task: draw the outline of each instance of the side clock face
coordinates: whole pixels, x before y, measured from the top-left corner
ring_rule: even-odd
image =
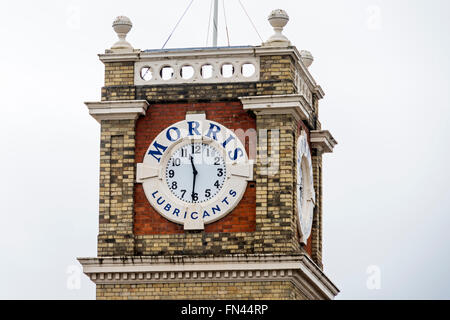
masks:
[[[307,139],[306,132],[302,130],[302,133],[299,137],[297,143],[297,207],[299,226],[301,237],[301,242],[305,244],[311,233],[315,203],[315,193],[313,180],[313,176],[311,155]]]
[[[137,182],[142,183],[145,194],[152,207],[170,221],[181,224],[188,230],[202,230],[205,224],[214,222],[222,218],[235,208],[244,194],[248,181],[253,179],[253,163],[249,161],[244,147],[238,137],[230,130],[218,123],[206,119],[204,114],[186,115],[186,120],[175,123],[161,132],[150,145],[142,163],[137,164]]]
[[[222,189],[225,183],[227,175],[227,170],[224,155],[217,148],[210,144],[198,142],[183,144],[174,149],[167,163],[165,173],[165,177],[167,185],[172,194],[180,200],[189,203],[204,203],[214,198]]]

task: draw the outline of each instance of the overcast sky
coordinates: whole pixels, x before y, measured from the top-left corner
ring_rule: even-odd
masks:
[[[282,7],[291,17],[284,33],[297,48],[310,50],[316,59],[309,70],[327,94],[320,104],[320,118],[323,128],[330,130],[339,143],[334,153],[324,155],[324,222],[324,263],[326,275],[342,290],[339,299],[371,299],[450,298],[450,213],[449,162],[450,79],[449,1],[377,0],[262,1],[242,0],[262,38],[266,40],[273,32],[266,19],[271,10]],[[0,298],[49,299],[95,299],[95,286],[82,274],[79,288],[73,280],[81,270],[75,257],[95,257],[98,223],[99,124],[89,116],[83,101],[98,101],[103,80],[103,65],[96,56],[117,41],[111,25],[117,15],[127,15],[135,24],[127,39],[136,49],[160,49],[189,2],[185,0],[141,1],[5,1],[0,2],[1,21],[0,26],[0,166],[2,174],[0,181],[0,251]],[[166,46],[170,48],[205,46],[210,0],[196,0]],[[225,0],[231,45],[259,45],[261,41],[240,7],[238,0]],[[219,44],[227,45],[221,10]]]

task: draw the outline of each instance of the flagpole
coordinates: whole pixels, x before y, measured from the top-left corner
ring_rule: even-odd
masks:
[[[214,10],[213,29],[213,46],[216,47],[217,47],[218,26],[218,0],[214,0]]]

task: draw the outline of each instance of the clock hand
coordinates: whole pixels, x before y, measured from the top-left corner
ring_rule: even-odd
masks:
[[[193,186],[191,195],[192,199],[192,201],[194,201],[195,187],[196,177],[198,173],[198,172],[195,167],[193,161],[193,157],[191,156],[190,158],[193,169]]]
[[[194,164],[192,154],[190,158],[190,159],[193,170],[194,175],[196,175],[198,172],[196,169]]]

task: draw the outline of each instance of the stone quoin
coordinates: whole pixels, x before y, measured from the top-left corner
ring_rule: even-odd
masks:
[[[86,103],[90,115],[100,123],[100,174],[99,225],[97,258],[78,258],[85,274],[96,284],[96,299],[333,299],[339,291],[323,272],[322,255],[322,217],[323,213],[322,176],[322,154],[331,153],[337,143],[329,131],[323,130],[319,118],[319,100],[325,96],[323,90],[315,81],[308,69],[314,60],[312,54],[305,50],[299,51],[282,32],[289,20],[287,13],[279,9],[270,13],[269,20],[275,33],[259,46],[241,46],[148,50],[134,49],[125,38],[132,28],[132,20],[123,16],[117,17],[112,25],[120,40],[99,56],[105,67],[105,80],[100,101]]]

